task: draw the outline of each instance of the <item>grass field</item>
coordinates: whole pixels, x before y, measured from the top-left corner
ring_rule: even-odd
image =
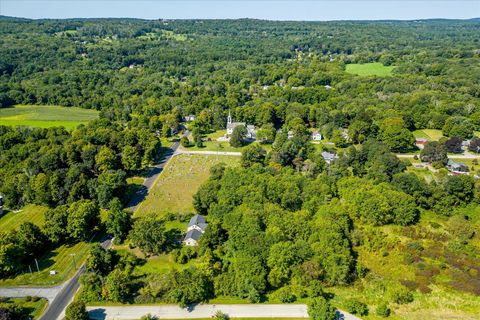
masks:
[[[22,224],[25,222],[31,222],[39,226],[43,226],[45,220],[44,215],[48,208],[43,206],[31,205],[27,205],[19,212],[14,212],[10,211],[0,217],[0,231],[7,231],[18,228]]]
[[[32,261],[31,266],[33,273],[30,273],[28,268],[21,274],[14,278],[0,280],[0,286],[8,286],[27,285],[31,286],[48,285],[55,285],[63,282],[73,276],[77,269],[87,256],[90,246],[90,244],[83,242],[71,246],[64,245],[49,252],[40,258],[38,260],[40,272],[36,271],[36,266],[34,261]],[[49,275],[50,270],[54,270],[58,273],[53,276]]]
[[[346,72],[352,74],[363,76],[391,76],[392,72],[395,67],[393,66],[385,66],[381,63],[375,62],[376,63],[356,64],[346,64]]]
[[[94,110],[83,109],[71,107],[49,106],[23,105],[17,105],[12,108],[0,108],[0,125],[15,126],[26,126],[47,128],[48,127],[62,126],[69,130],[75,128],[80,124],[84,124],[91,120],[98,118],[98,112]]]
[[[45,309],[47,305],[47,300],[45,299],[40,299],[36,301],[29,301],[28,302],[26,298],[9,298],[8,300],[0,303],[0,307],[4,306],[7,307],[10,305],[14,304],[18,306],[23,309],[27,309],[29,314],[32,318],[33,319],[38,319]]]
[[[231,166],[239,164],[239,157],[208,155],[179,155],[173,157],[158,178],[155,184],[145,200],[141,203],[134,215],[138,217],[151,213],[161,215],[172,212],[175,213],[187,213],[193,211],[192,198],[194,194],[202,183],[208,179],[210,168],[214,165],[223,162]]]
[[[423,129],[421,130],[417,130],[413,132],[413,134],[415,137],[416,138],[425,138],[429,140],[430,141],[437,141],[441,138],[443,137],[442,131],[441,130],[429,129]]]

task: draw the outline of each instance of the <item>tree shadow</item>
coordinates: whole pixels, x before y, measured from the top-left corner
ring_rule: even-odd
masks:
[[[93,320],[102,320],[106,319],[106,309],[102,308],[96,308],[98,309],[94,309],[90,311],[89,312],[89,318]]]

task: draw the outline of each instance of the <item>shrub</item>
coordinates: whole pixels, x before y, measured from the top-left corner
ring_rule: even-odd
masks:
[[[323,286],[321,282],[317,280],[314,280],[310,282],[309,289],[309,297],[313,298],[318,297],[323,297],[324,295]]]
[[[376,314],[381,317],[385,317],[385,318],[390,316],[391,312],[390,308],[389,308],[387,303],[383,302],[378,306],[376,310]]]
[[[85,304],[83,302],[79,301],[74,301],[66,308],[65,319],[66,320],[89,320],[89,316],[86,310]]]
[[[362,316],[366,316],[368,313],[368,308],[366,304],[354,299],[352,299],[347,301],[346,306],[348,312]]]
[[[184,147],[186,148],[190,146],[190,142],[188,138],[184,136],[180,139],[180,144]]]
[[[229,320],[229,316],[221,311],[219,309],[212,318],[216,320]]]
[[[391,297],[392,301],[398,304],[406,304],[412,302],[414,299],[413,295],[407,288],[403,287],[396,289],[391,293]]]

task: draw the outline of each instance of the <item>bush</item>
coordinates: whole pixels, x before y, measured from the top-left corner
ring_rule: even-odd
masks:
[[[387,303],[384,302],[379,305],[376,310],[376,314],[381,317],[389,317],[391,313],[391,312],[390,308],[389,308]]]
[[[354,299],[352,299],[347,301],[346,306],[348,312],[362,316],[366,316],[368,313],[368,308],[366,304]]]
[[[184,136],[180,139],[180,144],[184,147],[186,148],[190,146],[190,142],[188,138]]]
[[[310,282],[309,289],[309,297],[313,298],[318,297],[323,297],[324,295],[323,286],[321,282],[317,280],[314,280]]]
[[[414,299],[413,295],[407,288],[403,287],[396,289],[391,293],[391,297],[392,301],[398,304],[406,304],[412,302]]]
[[[221,311],[219,309],[212,318],[216,320],[229,320],[229,316]]]
[[[146,315],[141,317],[140,320],[156,320],[157,318],[157,317],[150,315],[152,314],[148,314]]]
[[[66,308],[65,319],[66,320],[88,320],[90,319],[88,314],[84,303],[80,301],[74,301]]]

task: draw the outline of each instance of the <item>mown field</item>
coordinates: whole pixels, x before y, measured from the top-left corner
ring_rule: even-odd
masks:
[[[80,124],[84,124],[91,120],[98,118],[98,111],[73,107],[49,106],[25,105],[16,105],[15,107],[9,108],[0,108],[0,125],[15,126],[21,126],[40,127],[44,128],[51,127],[62,126],[70,130],[75,128]]]
[[[346,72],[352,74],[363,76],[391,76],[392,72],[395,67],[393,66],[385,66],[381,63],[375,62],[376,63],[356,64],[346,64]]]
[[[33,205],[28,205],[23,207],[21,211],[17,212],[9,211],[0,217],[0,231],[7,231],[18,228],[22,224],[26,222],[31,222],[39,226],[43,226],[45,220],[44,215],[48,208],[43,206]]]
[[[77,268],[85,259],[90,245],[84,242],[82,242],[72,246],[68,245],[64,245],[49,252],[37,259],[39,264],[40,272],[38,272],[34,259],[30,264],[32,274],[28,267],[19,275],[13,278],[5,279],[0,280],[0,286],[27,285],[54,285],[63,282],[73,275]],[[44,213],[47,211],[47,207],[35,205],[27,205],[17,212],[8,212],[0,218],[0,232],[16,229],[22,224],[26,222],[31,222],[42,227],[45,221]],[[58,273],[53,276],[49,275],[50,270],[54,270]]]
[[[193,212],[193,196],[201,184],[208,179],[210,168],[214,165],[223,162],[230,166],[238,165],[240,157],[215,155],[188,155],[184,154],[173,157],[159,176],[153,188],[134,214],[135,217],[143,216],[152,213],[162,215],[169,213],[186,213]]]
[[[413,134],[415,137],[416,138],[425,138],[429,140],[430,141],[437,141],[441,138],[443,137],[442,131],[441,130],[429,129],[423,129],[421,130],[417,130],[413,132]]]
[[[23,298],[10,298],[5,301],[0,302],[0,307],[4,306],[7,307],[14,304],[23,309],[29,314],[32,319],[38,319],[41,315],[47,306],[47,299],[41,299],[35,300],[37,299]]]

